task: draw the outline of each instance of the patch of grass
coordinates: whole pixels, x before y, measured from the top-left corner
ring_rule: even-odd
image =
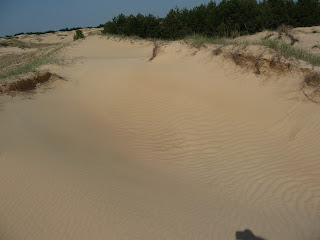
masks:
[[[7,39],[3,41],[0,41],[0,47],[17,47],[22,49],[31,48],[42,48],[54,45],[56,44],[44,43],[34,43],[26,42],[16,39]],[[44,41],[40,38],[36,39],[40,42],[40,41]]]
[[[29,72],[36,70],[39,67],[43,65],[48,64],[56,63],[57,61],[57,59],[53,57],[53,54],[58,51],[62,47],[58,47],[45,54],[39,58],[25,65],[8,71],[0,74],[0,79],[2,79],[13,76]]]
[[[215,38],[207,37],[199,35],[193,35],[186,38],[186,42],[190,42],[193,47],[199,48],[205,44],[215,44],[224,46],[229,45],[259,45],[267,47],[273,49],[278,52],[282,56],[289,58],[294,58],[305,61],[315,66],[320,66],[320,55],[312,53],[306,50],[292,46],[292,45],[279,40],[266,38],[256,41],[247,41],[249,40],[240,41],[224,38]]]
[[[313,30],[312,33],[318,33],[318,31],[317,30]]]
[[[10,45],[6,42],[0,42],[0,47],[6,47]]]
[[[320,66],[320,55],[311,53],[308,51],[300,48],[294,47],[291,45],[287,43],[273,39],[262,39],[262,40],[255,42],[253,42],[253,44],[262,45],[270,48],[275,50],[283,56],[287,58],[294,58],[305,61],[311,64],[316,66]]]
[[[11,40],[3,41],[0,43],[0,46],[7,47],[18,47],[23,49],[26,48],[31,48],[30,44],[28,43],[26,43],[22,41],[14,39],[9,39]]]

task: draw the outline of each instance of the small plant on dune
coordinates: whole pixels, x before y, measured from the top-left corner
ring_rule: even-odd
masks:
[[[291,31],[293,28],[294,27],[290,26],[282,24],[282,25],[279,26],[277,30],[278,32],[278,38],[279,40],[282,39],[284,33],[289,39],[290,37],[291,43],[289,44],[293,45],[297,42],[299,42],[299,39],[295,38],[291,32]]]
[[[303,81],[301,82],[300,89],[303,93],[307,99],[315,103],[319,103],[320,101],[320,73],[318,72],[312,72],[305,76],[305,77]]]
[[[313,30],[312,33],[318,33],[318,31],[317,30]]]
[[[148,60],[151,61],[155,58],[156,58],[156,57],[159,53],[160,47],[158,43],[154,43],[153,53],[150,59]]]
[[[85,37],[82,31],[80,30],[76,30],[76,33],[74,35],[74,40],[82,39],[85,38]]]
[[[283,32],[284,33],[287,34],[291,32],[289,31],[291,31],[293,27],[292,26],[284,25],[286,24],[281,24],[277,29],[277,30],[280,36]]]
[[[318,72],[312,72],[308,74],[305,78],[303,83],[304,83],[309,86],[314,87],[319,87],[320,85],[320,73]]]

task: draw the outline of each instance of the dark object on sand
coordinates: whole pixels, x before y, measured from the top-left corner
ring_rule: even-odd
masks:
[[[247,229],[243,231],[237,231],[236,234],[236,240],[267,240],[260,237],[254,235],[250,230]]]

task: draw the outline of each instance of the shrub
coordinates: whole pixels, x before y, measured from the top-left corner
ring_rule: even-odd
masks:
[[[85,37],[82,31],[80,30],[76,30],[76,33],[74,35],[74,40],[82,39],[85,38]]]
[[[0,47],[6,47],[10,45],[6,42],[0,42]]]
[[[286,24],[281,24],[277,29],[277,30],[279,34],[279,35],[283,33],[288,34],[289,34],[293,27],[292,26],[284,25]]]
[[[313,87],[319,87],[320,85],[320,73],[318,72],[312,72],[310,73],[305,77],[304,82],[306,85]]]

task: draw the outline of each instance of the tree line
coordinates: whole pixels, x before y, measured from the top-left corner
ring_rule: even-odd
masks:
[[[81,27],[74,27],[72,28],[64,28],[59,30],[53,31],[55,30],[50,30],[43,32],[21,32],[13,35],[13,36],[17,36],[25,34],[30,35],[40,35],[50,33],[56,33],[58,31],[66,32],[71,31],[82,29]],[[97,27],[103,27],[103,25],[101,24]],[[12,36],[6,35],[6,37],[10,37]],[[89,28],[94,28],[92,27],[86,27]]]
[[[140,14],[127,16],[121,14],[104,24],[104,28],[103,33],[131,36],[138,36],[142,38],[155,38],[172,40],[184,38],[185,36],[193,34],[199,34],[212,37],[228,37],[238,35],[252,34],[264,30],[273,30],[283,24],[295,27],[306,27],[320,25],[320,4],[319,0],[265,0],[257,2],[256,0],[223,0],[219,3],[212,1],[207,4],[202,4],[189,10],[176,8],[170,10],[168,14],[162,19],[151,14],[147,15]]]

